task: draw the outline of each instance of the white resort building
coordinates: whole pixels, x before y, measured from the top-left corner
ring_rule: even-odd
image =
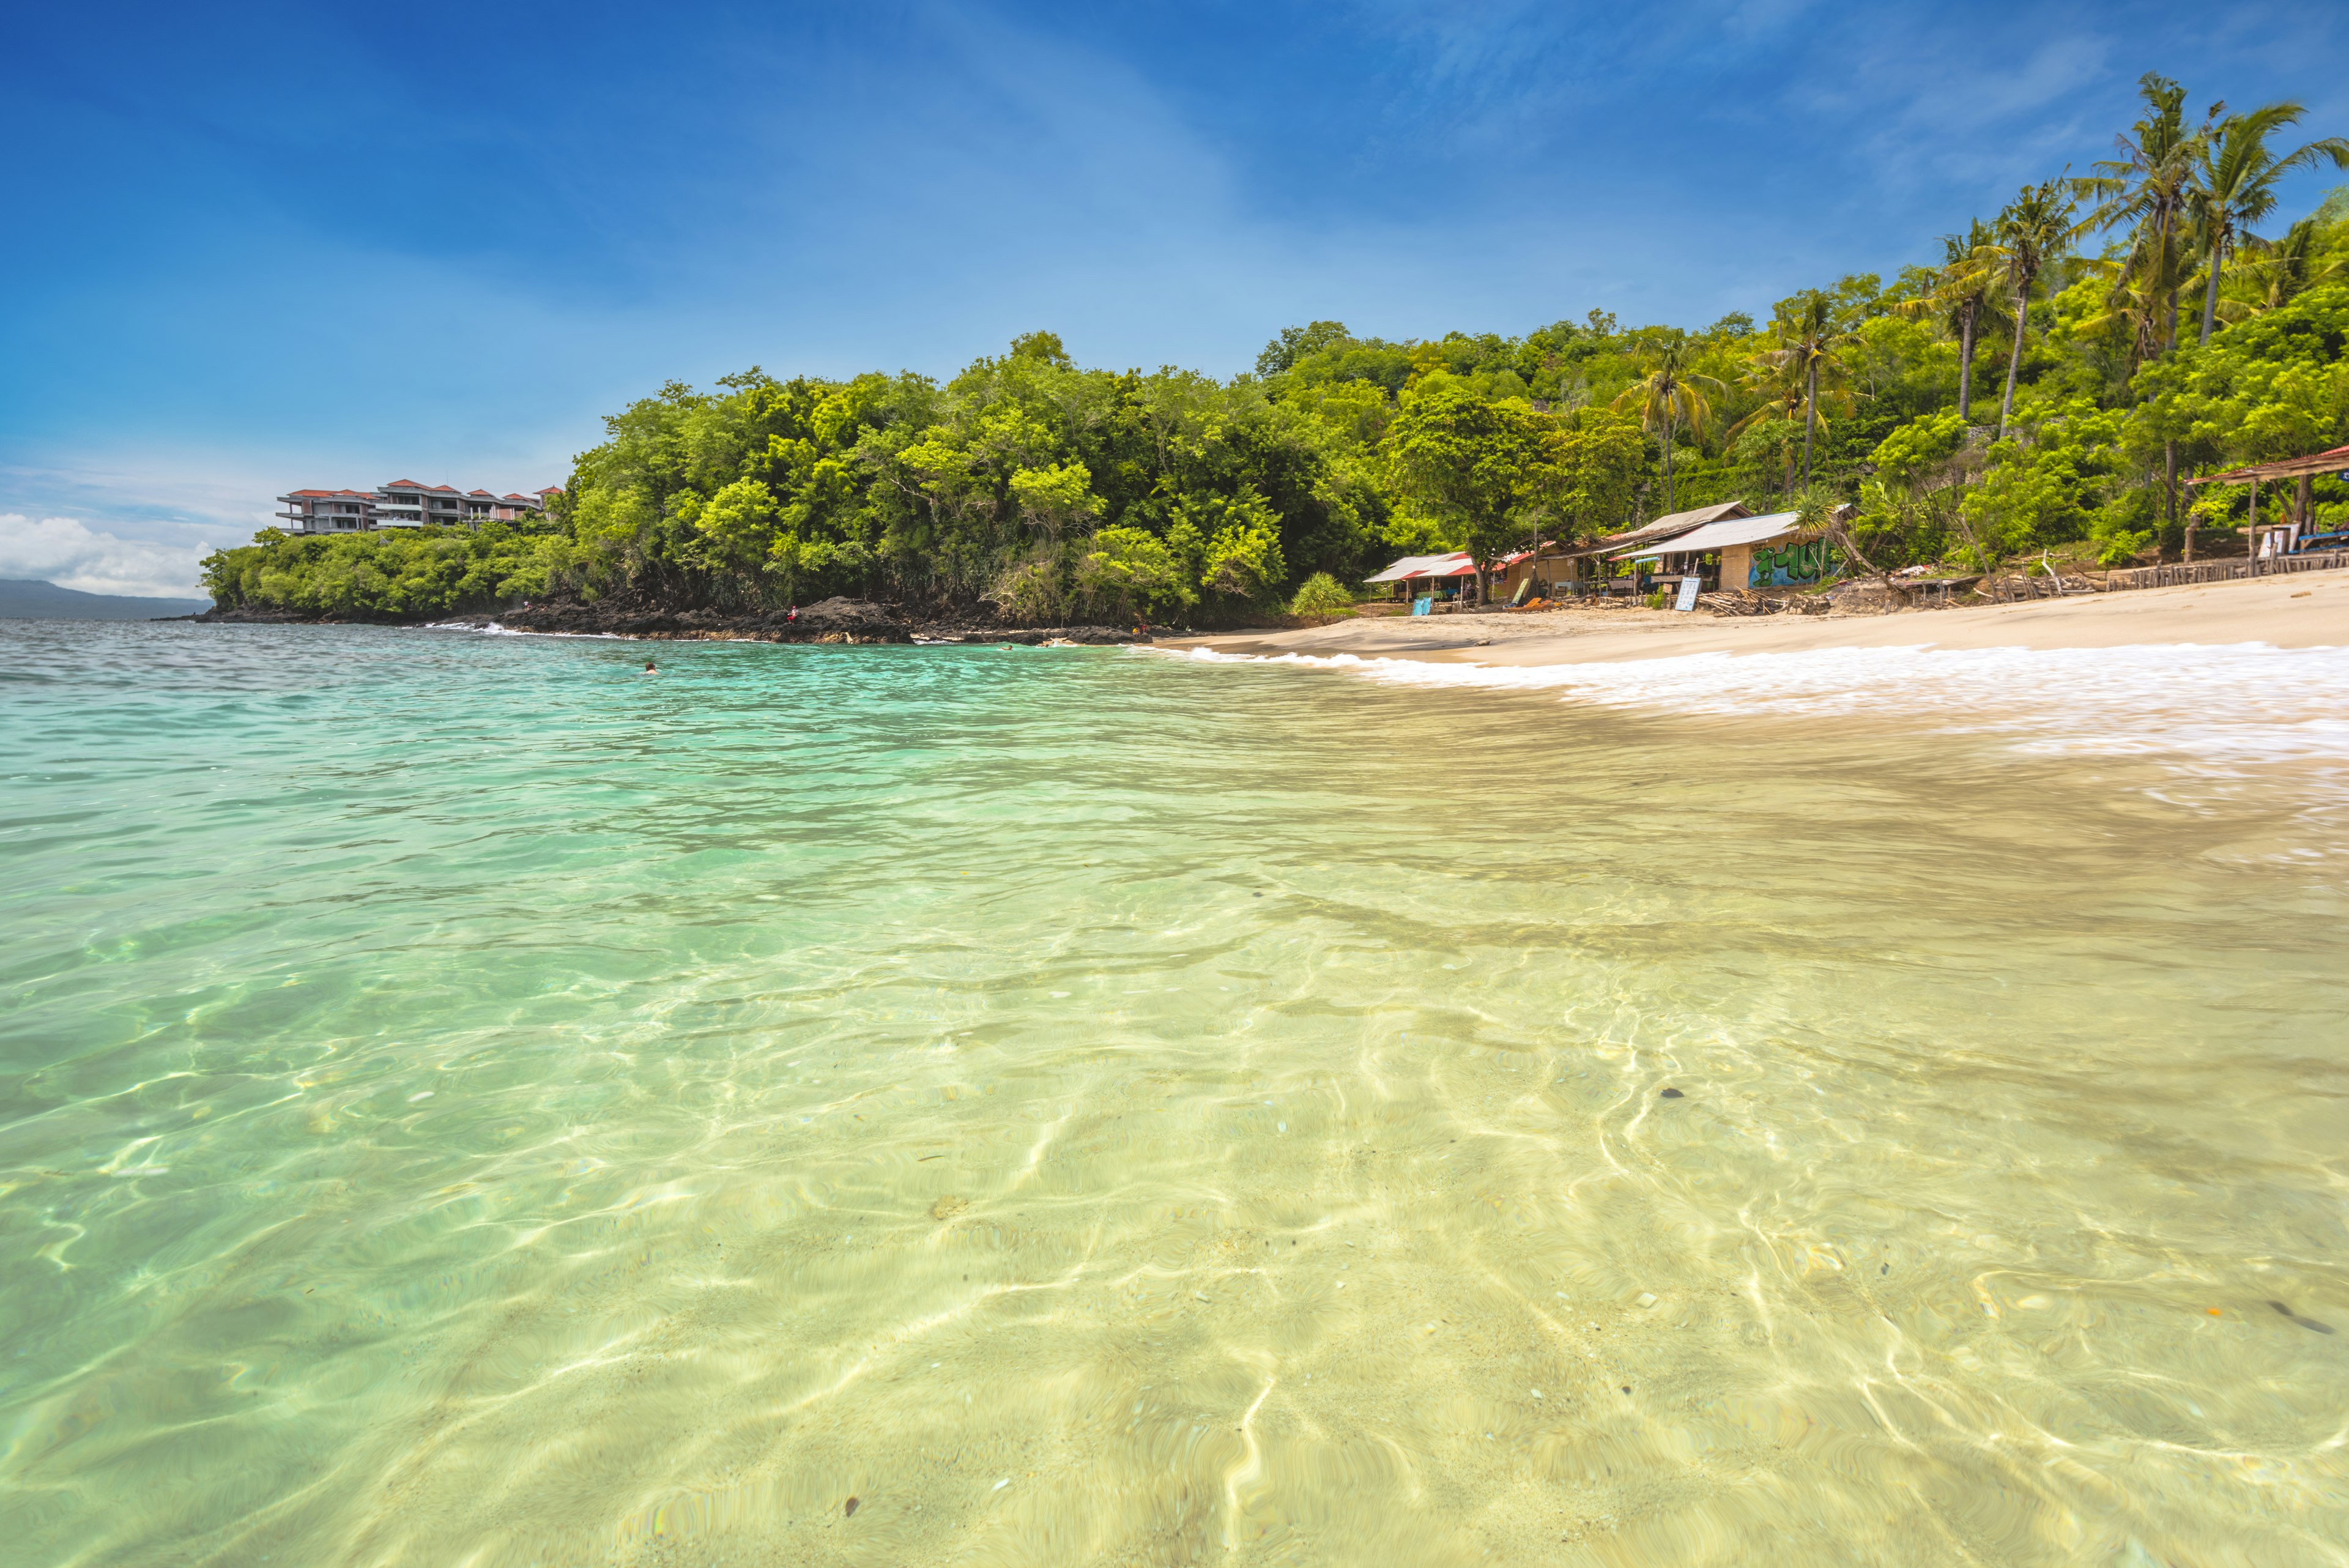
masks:
[[[559,487],[547,487],[531,495],[510,493],[501,496],[480,489],[461,493],[448,485],[429,486],[411,480],[397,480],[371,491],[298,489],[277,497],[282,509],[272,514],[289,534],[317,534],[373,531],[377,529],[478,523],[484,520],[537,516],[543,512],[549,497],[561,493]]]

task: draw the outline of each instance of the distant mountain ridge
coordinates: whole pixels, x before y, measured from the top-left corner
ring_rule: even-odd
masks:
[[[211,607],[211,601],[203,598],[150,597],[95,594],[62,587],[46,581],[34,579],[0,579],[0,619],[54,618],[97,620],[144,620],[197,614]]]

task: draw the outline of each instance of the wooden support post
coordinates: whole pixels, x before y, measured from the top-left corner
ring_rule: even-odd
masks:
[[[2248,576],[2256,577],[2258,574],[2258,550],[2259,537],[2257,527],[2259,520],[2258,508],[2259,483],[2255,474],[2250,482],[2250,516],[2247,538],[2250,543]]]

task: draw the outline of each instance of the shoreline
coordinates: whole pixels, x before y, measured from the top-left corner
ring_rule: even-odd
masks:
[[[1171,651],[1206,650],[1234,657],[1329,656],[1510,668],[1640,661],[1713,653],[1744,655],[1843,649],[2031,649],[2063,650],[2176,645],[2307,649],[2349,646],[2349,573],[2323,573],[2182,586],[2010,604],[1852,615],[1699,618],[1698,613],[1628,607],[1474,615],[1435,620],[1400,617],[1348,619],[1315,628],[1160,638],[1157,646]]]
[[[212,626],[365,626],[408,629],[498,631],[517,635],[583,636],[637,640],[719,640],[789,644],[950,645],[977,642],[1068,646],[1112,646],[1153,642],[1154,635],[1116,627],[1092,625],[1006,628],[966,620],[909,619],[892,606],[836,597],[804,607],[792,618],[779,611],[748,614],[704,608],[671,609],[637,603],[580,604],[568,601],[496,611],[477,611],[386,619],[308,615],[238,607],[161,619]]]
[[[702,610],[667,611],[641,607],[563,605],[390,620],[234,610],[158,618],[200,625],[376,626],[410,629],[495,629],[515,635],[580,635],[656,641],[726,640],[817,644],[1152,646],[1169,652],[1206,651],[1237,658],[1330,657],[1507,668],[1634,662],[1704,654],[1747,655],[1874,649],[2082,650],[2134,647],[2259,645],[2284,650],[2349,646],[2349,572],[2187,585],[1995,605],[1767,617],[1717,616],[1624,606],[1431,618],[1354,617],[1316,628],[1137,631],[1109,626],[1022,628],[904,619],[887,606],[834,599],[802,611],[798,620]]]

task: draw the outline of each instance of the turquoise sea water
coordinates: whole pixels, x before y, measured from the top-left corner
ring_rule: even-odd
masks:
[[[2337,655],[2141,659],[2067,720],[2091,665],[1914,664],[1890,691],[1833,662],[1608,673],[1608,689],[1494,690],[1118,650],[767,647],[634,643],[413,631],[13,623],[0,649],[0,1536],[20,1563],[2322,1563],[2349,1559],[2344,883],[2328,715],[2261,711],[2256,694],[2344,680]],[[2196,721],[2155,724],[2166,690]]]

